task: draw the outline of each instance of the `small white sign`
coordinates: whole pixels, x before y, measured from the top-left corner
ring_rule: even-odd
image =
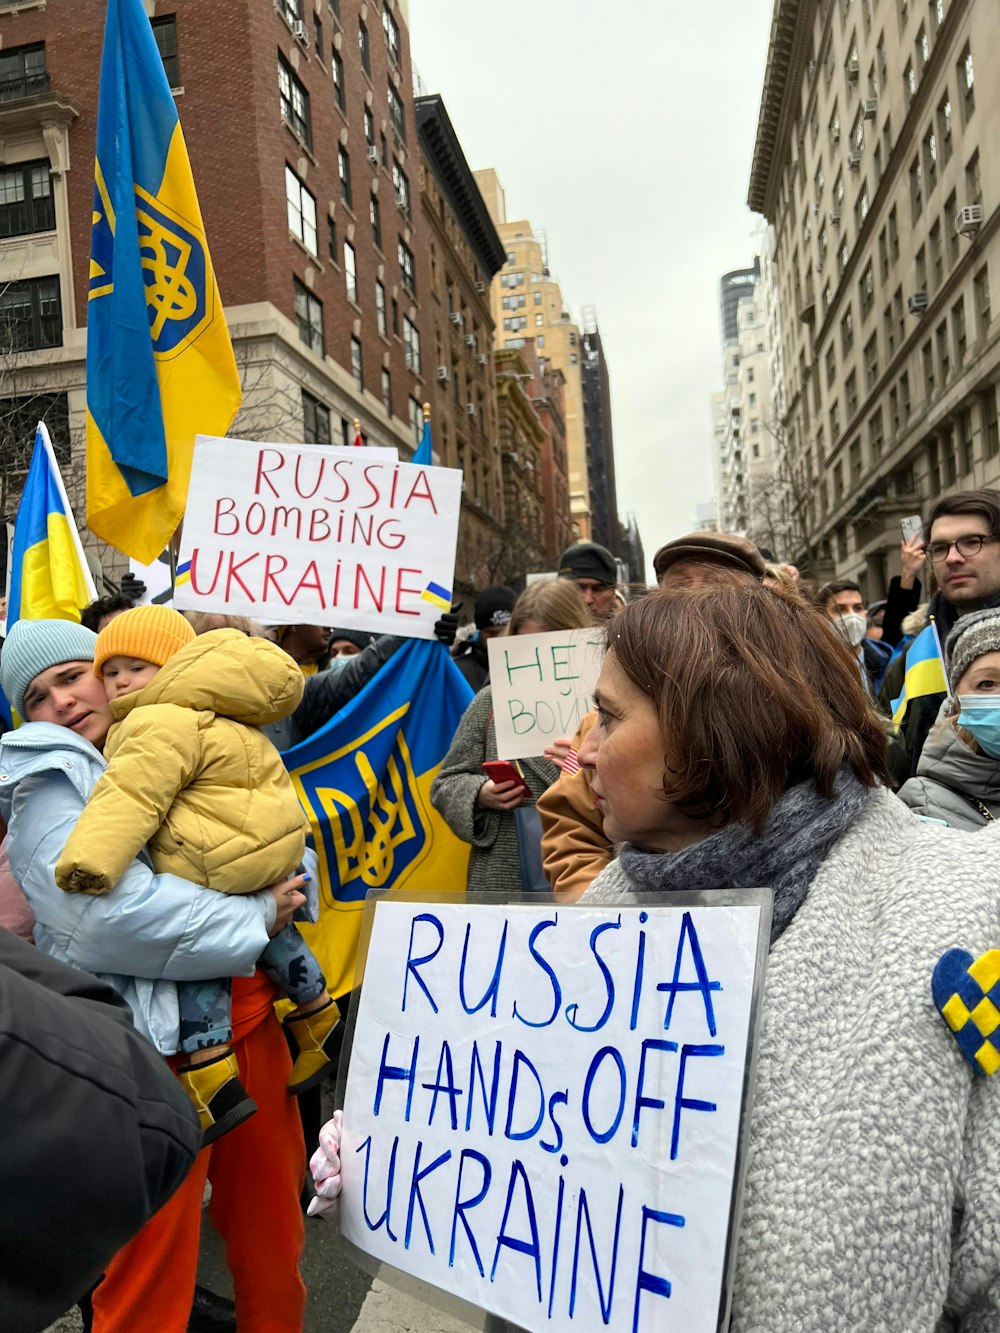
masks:
[[[488,641],[489,661],[498,756],[503,760],[539,756],[552,740],[573,737],[584,715],[593,708],[593,694],[602,664],[604,649],[603,633],[591,629],[540,634],[501,636]]]
[[[526,1329],[715,1332],[723,1315],[735,1214],[745,1072],[753,1036],[751,1020],[766,953],[769,893],[749,890],[739,902],[661,906],[615,907],[379,901],[375,909],[352,1045],[344,1109],[342,1231],[365,1254]]]
[[[434,623],[451,604],[462,478],[458,470],[398,463],[395,450],[259,443],[199,436],[196,442],[174,601],[176,608],[245,615],[264,622],[334,625],[432,639]]]

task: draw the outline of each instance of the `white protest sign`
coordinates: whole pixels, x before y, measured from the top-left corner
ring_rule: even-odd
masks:
[[[725,1305],[746,1068],[767,946],[770,891],[747,890],[706,907],[706,895],[682,895],[687,905],[601,907],[381,900],[375,909],[353,1039],[344,1107],[342,1233],[366,1255],[526,1329],[715,1332]]]
[[[462,478],[458,470],[398,463],[394,450],[258,443],[201,436],[196,441],[174,601],[176,608],[245,615],[266,622],[334,625],[432,639],[434,623],[451,604]]]
[[[553,633],[501,636],[487,641],[498,757],[504,760],[540,756],[551,740],[574,736],[583,716],[593,708],[592,698],[603,660],[604,640],[600,631],[589,629]]]

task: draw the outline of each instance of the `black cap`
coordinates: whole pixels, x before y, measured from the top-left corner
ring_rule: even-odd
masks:
[[[518,597],[511,588],[503,585],[489,587],[480,592],[475,601],[474,617],[476,629],[502,628],[510,622],[513,608]]]
[[[558,572],[558,577],[577,580],[588,579],[612,586],[617,584],[618,576],[617,564],[613,555],[605,547],[593,542],[581,542],[570,547],[560,556]]]
[[[362,651],[377,637],[370,631],[348,628],[335,628],[330,631],[330,642],[337,640],[342,640],[352,643]]]

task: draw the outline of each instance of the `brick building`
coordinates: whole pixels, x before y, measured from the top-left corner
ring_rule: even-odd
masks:
[[[526,382],[527,390],[546,436],[541,449],[542,484],[544,501],[544,542],[547,568],[556,568],[559,556],[574,541],[573,530],[569,515],[569,484],[565,408],[565,378],[562,371],[534,353],[534,339],[525,342],[523,354],[533,373],[531,379]]]
[[[416,444],[426,389],[420,363],[421,311],[416,259],[425,245],[416,194],[419,158],[404,0],[211,0],[145,0],[177,102],[197,184],[206,231],[244,382],[245,401],[233,433],[294,441],[351,442],[356,416],[369,440],[410,450]],[[0,364],[0,399],[52,392],[61,396],[75,440],[82,439],[86,313],[99,67],[105,0],[17,0],[16,6],[0,5],[0,140],[4,145],[0,210],[0,320],[16,334],[16,375]]]
[[[504,484],[504,517],[502,557],[494,573],[495,582],[515,582],[524,578],[525,574],[550,568],[546,558],[544,513],[545,501],[542,466],[542,455],[547,436],[527,387],[533,376],[529,349],[500,348],[495,353],[498,400],[498,425]]]
[[[469,608],[478,589],[489,584],[503,544],[504,499],[497,422],[497,396],[493,352],[494,327],[489,298],[490,281],[505,261],[505,251],[469,167],[441,96],[429,95],[415,100],[420,149],[419,183],[426,241],[418,253],[418,280],[422,291],[423,347],[418,349],[432,412],[432,433],[436,460],[463,471],[464,487],[455,574],[455,596],[464,598]]]

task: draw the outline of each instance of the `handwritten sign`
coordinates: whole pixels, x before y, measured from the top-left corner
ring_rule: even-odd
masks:
[[[539,756],[551,740],[573,736],[583,716],[593,707],[592,698],[603,659],[603,636],[594,629],[530,635],[501,636],[488,642],[489,661],[498,754],[503,760]]]
[[[385,898],[375,908],[353,1038],[344,1106],[342,1233],[369,1257],[527,1329],[715,1332],[725,1311],[739,1163],[744,1081],[770,916],[770,891],[748,890],[707,907],[704,895],[683,895],[681,905],[618,907],[448,903]]]
[[[177,608],[246,615],[265,622],[333,625],[432,639],[434,622],[450,608],[462,480],[458,470],[398,463],[393,450],[272,444],[199,436],[196,443],[174,603]]]

